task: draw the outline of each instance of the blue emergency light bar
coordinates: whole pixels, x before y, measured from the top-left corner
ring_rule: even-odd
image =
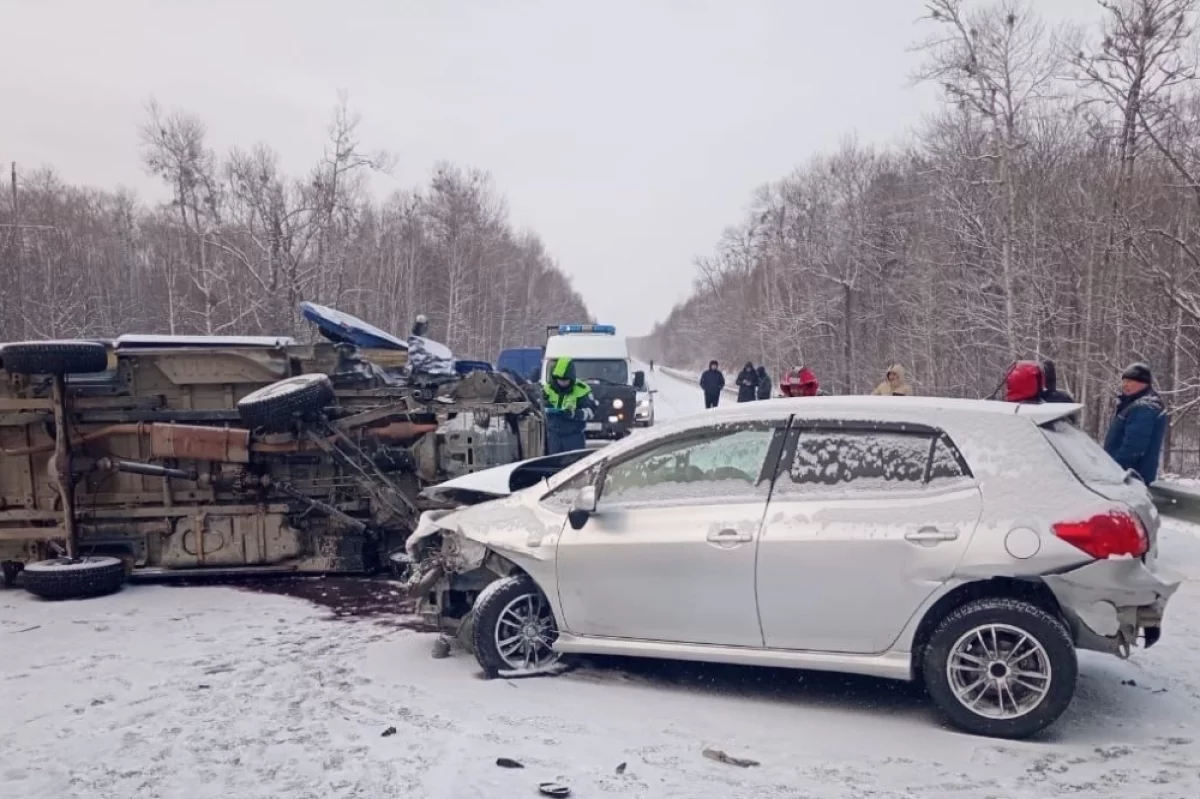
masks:
[[[612,335],[616,335],[616,329],[614,325],[591,324],[563,324],[558,326],[558,333],[564,335],[574,333],[591,333]]]

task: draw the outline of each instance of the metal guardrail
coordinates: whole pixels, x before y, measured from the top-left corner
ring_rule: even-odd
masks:
[[[1193,523],[1200,523],[1200,487],[1194,487],[1166,481],[1157,481],[1149,487],[1153,499],[1161,514]]]

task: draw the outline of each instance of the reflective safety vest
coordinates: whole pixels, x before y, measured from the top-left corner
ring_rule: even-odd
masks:
[[[544,385],[544,393],[548,407],[563,411],[573,411],[577,409],[579,400],[591,394],[591,389],[587,384],[581,381],[575,381],[571,388],[565,392],[560,392],[552,379]]]

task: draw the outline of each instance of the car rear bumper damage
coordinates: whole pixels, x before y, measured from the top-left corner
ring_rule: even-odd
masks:
[[[1179,587],[1179,581],[1167,573],[1148,566],[1140,560],[1129,558],[1100,560],[1061,574],[1045,575],[1043,579],[1057,599],[1070,626],[1077,647],[1127,657],[1140,636],[1144,649],[1154,645],[1161,636],[1163,614],[1168,600]]]

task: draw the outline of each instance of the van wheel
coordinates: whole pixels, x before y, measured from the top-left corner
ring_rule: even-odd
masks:
[[[305,420],[314,418],[335,401],[334,389],[327,375],[317,373],[300,375],[276,382],[248,394],[237,403],[237,409],[242,420],[249,427],[269,432],[286,431],[297,419]]]
[[[108,352],[106,346],[97,342],[61,340],[10,343],[0,348],[0,358],[6,371],[11,374],[35,375],[93,374],[104,372],[108,369]]]
[[[56,600],[95,597],[111,594],[120,589],[126,579],[126,570],[124,562],[118,558],[102,556],[91,556],[74,559],[59,558],[26,564],[23,574],[23,583],[26,590],[44,599]]]
[[[959,607],[940,622],[931,637],[923,659],[922,670],[927,689],[940,711],[952,725],[972,734],[1003,738],[1024,738],[1040,731],[1058,719],[1069,705],[1074,695],[1077,673],[1076,652],[1068,630],[1060,619],[1033,604],[1016,599],[981,599]]]
[[[532,579],[524,575],[503,578],[487,586],[477,599],[472,612],[472,649],[486,676],[494,677],[503,672],[522,673],[537,673],[557,664],[562,656],[552,648],[558,636],[557,625],[548,601]]]

